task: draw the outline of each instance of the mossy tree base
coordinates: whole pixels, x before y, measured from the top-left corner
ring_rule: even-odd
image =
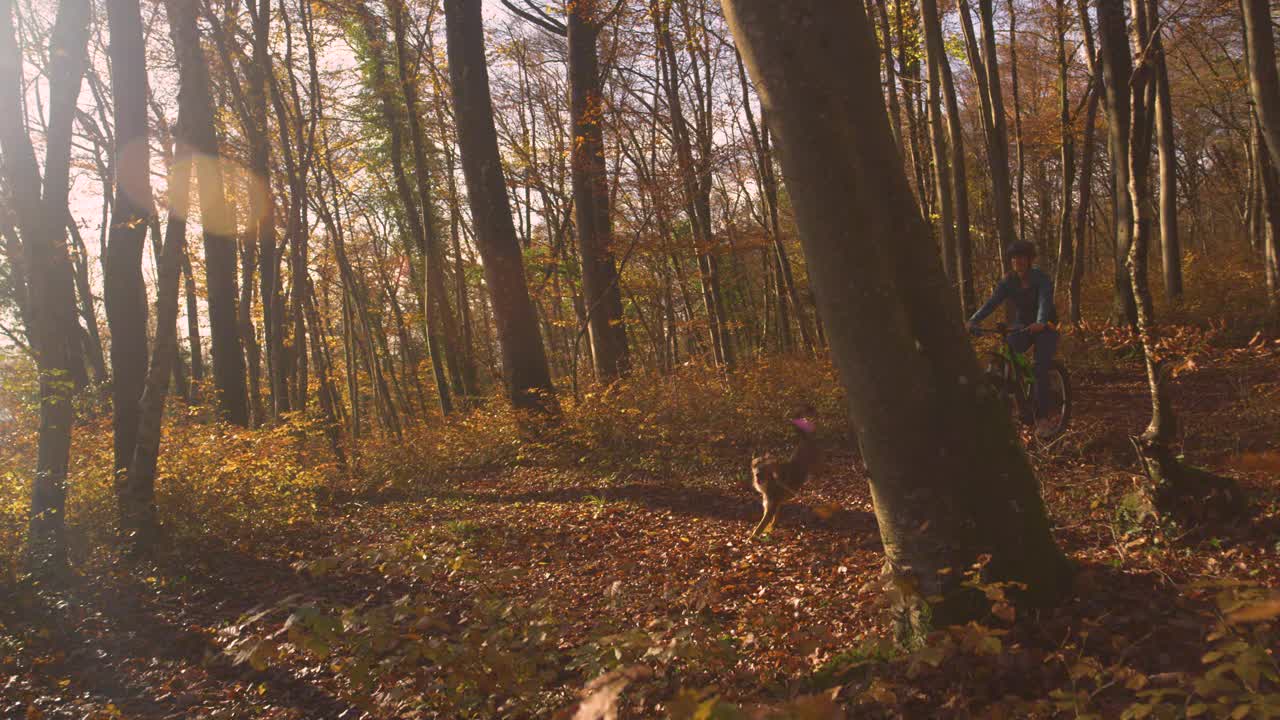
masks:
[[[1131,438],[1144,472],[1150,482],[1148,490],[1154,510],[1160,517],[1171,519],[1183,525],[1192,526],[1229,521],[1240,517],[1247,512],[1248,504],[1245,493],[1235,480],[1181,463],[1166,444],[1145,435]]]

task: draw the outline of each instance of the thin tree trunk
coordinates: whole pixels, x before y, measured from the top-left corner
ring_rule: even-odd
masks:
[[[993,0],[979,0],[980,18],[982,30],[983,66],[985,70],[989,104],[984,110],[990,116],[992,136],[989,146],[989,156],[992,172],[994,195],[995,213],[1003,260],[1004,249],[1020,237],[1014,230],[1012,195],[1009,172],[1008,137],[995,37]]]
[[[99,382],[107,381],[106,359],[99,330],[93,295],[88,273],[89,261],[87,248],[74,220],[69,218],[67,226],[74,246],[72,261],[77,295],[80,300],[79,309],[87,335],[85,350],[89,365],[93,370],[95,379]]]
[[[121,530],[126,535],[131,553],[148,553],[154,549],[158,528],[158,521],[155,500],[155,480],[160,448],[164,408],[172,366],[177,356],[177,331],[178,297],[181,274],[181,259],[185,253],[187,217],[189,213],[192,147],[184,138],[176,138],[173,162],[169,174],[169,214],[166,235],[158,263],[157,319],[155,343],[140,404],[139,425],[134,453],[119,494]],[[184,133],[191,123],[180,108],[177,128]]]
[[[115,198],[103,282],[105,307],[111,335],[111,346],[114,465],[118,483],[122,482],[133,457],[139,425],[139,405],[147,375],[147,295],[141,266],[146,232],[155,213],[151,192],[147,112],[147,78],[139,0],[110,0],[106,3],[111,37],[109,52],[111,61],[115,138]]]
[[[262,309],[267,378],[271,396],[270,418],[274,419],[288,409],[287,378],[284,357],[282,302],[280,291],[280,267],[277,236],[275,199],[271,179],[271,149],[269,120],[267,110],[270,78],[273,72],[269,48],[271,11],[270,0],[249,0],[248,6],[252,23],[252,62],[247,66],[249,119],[245,132],[249,135],[251,182],[248,205],[257,248],[257,264],[260,299]]]
[[[1080,203],[1077,209],[1075,231],[1076,237],[1074,245],[1069,288],[1069,314],[1072,324],[1078,326],[1081,321],[1081,287],[1086,267],[1086,239],[1089,225],[1088,214],[1091,207],[1091,197],[1093,185],[1093,168],[1096,151],[1095,146],[1096,119],[1100,96],[1103,92],[1100,75],[1093,73],[1087,106],[1084,129],[1080,184]]]
[[[261,392],[261,349],[252,315],[252,308],[256,292],[255,273],[257,262],[256,223],[253,212],[258,209],[258,202],[250,198],[247,204],[249,211],[244,231],[240,238],[240,298],[237,308],[237,325],[245,352],[248,381],[248,394],[250,423],[254,428],[266,423],[266,413]],[[245,177],[246,195],[255,195],[253,181]]]
[[[904,10],[905,0],[895,1],[895,22],[898,33],[898,75],[901,82],[904,95],[903,106],[907,119],[907,127],[910,143],[910,156],[919,204],[928,214],[929,198],[920,146],[920,132],[915,99],[918,88],[918,61],[913,59],[908,63],[909,54],[907,37],[904,25]]]
[[[1016,158],[1017,231],[1020,238],[1026,239],[1025,225],[1026,219],[1025,194],[1025,167],[1024,156],[1025,152],[1022,125],[1022,113],[1018,74],[1017,45],[1017,16],[1014,0],[1008,0],[1007,4],[1009,17],[1009,50],[1011,91],[1014,110],[1014,138]]]
[[[438,339],[431,347],[433,371],[436,371],[437,355],[443,354],[448,363],[453,394],[466,396],[474,394],[474,368],[469,354],[459,350],[460,336],[457,317],[450,302],[445,280],[440,223],[436,213],[431,184],[435,175],[429,150],[433,150],[421,124],[418,96],[418,73],[411,68],[407,38],[407,14],[403,0],[394,0],[389,4],[395,41],[398,77],[404,93],[420,201],[421,205],[424,248],[426,307],[433,306],[443,337],[442,348]]]
[[[778,297],[779,331],[782,336],[790,338],[790,317],[794,317],[806,349],[811,354],[816,352],[815,341],[796,287],[790,260],[783,241],[779,216],[778,180],[775,172],[771,138],[766,118],[762,115],[761,123],[757,123],[751,104],[747,73],[740,57],[735,50],[748,126],[756,152],[756,163],[768,219],[767,224],[773,247],[773,265],[777,271],[776,292]],[[891,85],[891,96],[896,98],[896,89]],[[892,106],[896,113],[897,104],[895,99]],[[895,135],[895,141],[900,143],[901,139]],[[891,66],[893,58],[887,56]]]
[[[928,112],[936,181],[935,186],[940,218],[939,231],[942,266],[947,278],[954,283],[956,279],[955,261],[957,256],[954,228],[952,183],[942,109],[942,77],[941,64],[946,62],[937,7],[935,0],[920,0],[920,10],[924,32],[924,41],[929,81],[928,98]]]
[[[189,250],[185,246],[181,260],[187,321],[187,330],[191,367],[192,392],[188,399],[193,402],[197,399],[199,385],[203,384],[205,376],[198,299]]]
[[[1259,152],[1255,154],[1259,165],[1257,172],[1259,179],[1260,208],[1256,214],[1259,219],[1257,231],[1258,242],[1262,257],[1269,303],[1274,314],[1280,307],[1280,172],[1271,164],[1269,153]],[[1255,119],[1254,126],[1254,136],[1261,136],[1261,129]],[[1259,146],[1263,141],[1258,137]]]
[[[986,151],[987,161],[991,163],[995,134],[992,115],[989,110],[991,104],[987,72],[974,27],[968,0],[959,0],[960,24],[965,43],[966,56],[977,88],[980,106],[979,114],[983,132],[983,146]],[[1004,242],[997,233],[997,250],[994,255],[1003,265],[1004,253]],[[994,199],[998,192],[995,181],[994,169],[991,174],[992,182],[991,198],[988,203],[989,207],[994,205]]]
[[[886,7],[887,0],[874,0],[878,16],[886,84],[886,93],[894,141],[900,155],[905,157],[905,146],[902,139],[902,123],[898,97],[897,81],[892,50],[892,40]]]
[[[1159,166],[1159,220],[1162,245],[1162,267],[1166,296],[1174,301],[1181,299],[1183,291],[1181,248],[1177,217],[1177,160],[1175,144],[1173,111],[1166,58],[1160,36],[1158,10],[1159,0],[1149,0],[1150,21],[1153,29],[1148,60],[1153,66],[1156,89],[1155,121]]]
[[[1061,276],[1062,270],[1074,256],[1073,239],[1071,224],[1073,187],[1075,180],[1075,165],[1074,131],[1072,124],[1068,78],[1068,59],[1066,45],[1066,34],[1068,23],[1066,0],[1057,0],[1055,7],[1055,22],[1056,56],[1058,71],[1059,96],[1061,195],[1058,228],[1058,248],[1054,268],[1055,286],[1060,286],[1057,281]]]
[[[701,283],[703,303],[707,316],[715,363],[719,366],[732,368],[734,364],[732,344],[727,331],[719,277],[719,268],[710,221],[709,185],[704,182],[704,164],[710,161],[705,155],[695,160],[679,84],[679,67],[671,31],[671,3],[659,1],[660,7],[653,14],[659,43],[660,69],[671,119],[671,130],[686,213],[691,224]],[[698,140],[701,145],[705,139],[700,135]],[[695,117],[700,111],[695,107]]]
[[[975,305],[972,260],[972,243],[968,188],[967,164],[962,123],[950,62],[945,52],[940,55],[940,64],[943,96],[947,106],[948,140],[951,152],[951,187],[953,194],[953,208],[956,226],[955,237],[955,272],[954,279],[958,289],[962,312],[966,317]]]
[[[395,186],[412,239],[412,246],[406,244],[406,253],[411,255],[411,247],[422,253],[428,278],[423,278],[412,266],[415,290],[424,293],[425,332],[441,411],[446,416],[453,412],[453,400],[445,365],[445,341],[441,334],[443,291],[443,274],[439,274],[441,288],[431,288],[431,273],[440,273],[439,263],[432,261],[424,218],[430,223],[430,211],[425,206],[429,193],[425,150],[418,137],[411,137],[414,157],[422,166],[418,167],[419,189],[428,193],[416,199],[403,162],[403,120],[386,71],[386,41],[384,29],[363,1],[357,9],[369,49],[369,68],[371,89],[379,98],[383,120],[390,142],[389,152]],[[398,59],[402,88],[408,89],[408,68]],[[403,35],[402,31],[397,34],[397,49],[401,49],[399,39]],[[425,201],[420,208],[419,200]]]
[[[326,341],[322,320],[315,302],[315,289],[309,276],[304,280],[307,284],[304,297],[304,310],[307,321],[310,325],[309,337],[312,356],[312,363],[315,369],[319,386],[319,402],[324,422],[324,431],[343,475],[348,475],[351,471],[348,457],[341,436],[342,420],[340,413],[340,396],[335,382],[332,377],[332,365],[325,351]]]

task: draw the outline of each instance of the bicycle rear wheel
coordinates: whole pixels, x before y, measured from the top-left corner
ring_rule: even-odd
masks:
[[[1037,409],[1037,421],[1044,419],[1049,420],[1050,429],[1049,438],[1055,437],[1066,431],[1069,424],[1071,412],[1071,388],[1069,376],[1067,369],[1060,361],[1055,361],[1049,371],[1048,379],[1047,408],[1042,415]],[[1035,390],[1033,386],[1033,398]]]

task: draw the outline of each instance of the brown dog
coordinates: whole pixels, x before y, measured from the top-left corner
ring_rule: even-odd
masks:
[[[797,435],[797,445],[790,457],[784,460],[769,453],[752,459],[753,486],[762,498],[763,516],[751,534],[750,539],[772,530],[782,505],[797,494],[815,469],[819,459],[819,453],[814,436],[816,428],[813,418],[815,413],[812,407],[805,406],[792,413],[790,421]]]

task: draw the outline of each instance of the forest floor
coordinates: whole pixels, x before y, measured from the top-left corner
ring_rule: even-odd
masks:
[[[746,473],[750,450],[729,440],[712,448],[716,460],[695,475],[679,476],[618,464],[608,472],[531,460],[516,467],[473,468],[430,486],[351,502],[282,533],[267,545],[216,539],[175,542],[141,571],[104,553],[56,589],[0,583],[0,718],[291,718],[568,716],[585,683],[611,670],[591,697],[604,708],[618,693],[624,716],[734,717],[727,704],[788,706],[788,717],[857,717],[1202,716],[1258,717],[1279,706],[1273,625],[1224,621],[1237,605],[1266,621],[1280,580],[1280,344],[1251,347],[1202,355],[1174,380],[1186,461],[1238,478],[1254,500],[1250,518],[1189,532],[1139,518],[1132,493],[1140,485],[1127,435],[1144,427],[1151,406],[1136,363],[1076,370],[1073,428],[1053,446],[1031,448],[1058,541],[1079,568],[1072,596],[1055,609],[1015,613],[992,587],[993,615],[983,623],[938,633],[919,651],[894,650],[881,577],[882,550],[865,476],[840,432],[823,436],[832,453],[819,477],[783,513],[773,536],[751,543],[746,538],[760,512]]]

